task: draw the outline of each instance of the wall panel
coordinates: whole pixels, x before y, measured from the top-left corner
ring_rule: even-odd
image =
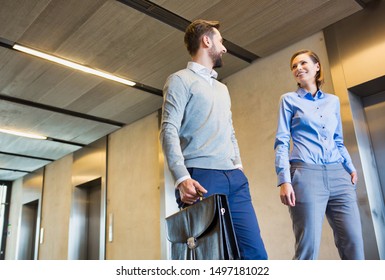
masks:
[[[154,113],[110,135],[109,139],[108,158],[107,195],[107,225],[112,224],[112,236],[107,233],[106,259],[160,259],[160,207],[159,174],[158,125],[158,114]]]
[[[39,259],[44,260],[66,260],[68,255],[68,229],[70,216],[71,196],[71,173],[73,157],[71,154],[50,164],[45,167],[45,173],[43,193],[42,213],[41,218],[41,226],[44,230],[43,243],[40,244],[39,249]]]

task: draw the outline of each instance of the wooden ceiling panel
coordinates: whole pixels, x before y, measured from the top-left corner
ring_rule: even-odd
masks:
[[[249,0],[239,6],[241,10],[240,13],[243,19],[242,22],[236,20],[233,13],[231,13],[231,9],[236,9],[236,2],[232,6],[228,5],[223,13],[228,14],[224,20],[224,35],[230,40],[232,40],[244,47],[261,37],[267,36],[269,34],[274,34],[276,30],[279,30],[289,22],[296,21],[300,23],[303,17],[316,8],[323,5],[327,0],[290,1],[281,1],[277,0],[273,1],[255,1]],[[249,51],[254,51],[257,55],[261,54],[254,49]],[[295,32],[296,28],[291,30]]]
[[[127,107],[121,112],[115,116],[114,115],[114,119],[121,120],[121,121],[129,124],[154,112],[158,111],[160,107],[162,104],[162,99],[161,97],[151,96],[147,96],[146,98],[132,106],[128,107]]]
[[[261,56],[266,56],[279,50],[289,45],[315,33],[316,30],[321,30],[329,25],[338,21],[362,9],[363,8],[354,1],[348,0],[341,0],[339,1],[328,1],[322,5],[316,6],[308,6],[306,12],[303,15],[299,14],[295,17],[287,17],[291,20],[286,20],[284,24],[272,25],[271,32],[258,37],[252,42],[245,46],[250,50]],[[317,14],[318,16],[317,20],[313,20]]]
[[[68,141],[77,142],[73,139],[83,139],[79,144],[88,144],[100,138],[109,133],[119,128],[118,126],[95,122],[97,121],[87,120],[58,113],[53,113],[49,111],[11,103],[6,101],[0,101],[0,114],[3,115],[0,128],[42,135],[52,138]],[[95,133],[90,133],[91,129]]]
[[[105,53],[104,57],[99,57],[93,61],[97,66],[101,58],[107,63],[111,70],[112,62],[116,62],[115,68],[114,72],[118,75],[126,77],[135,81],[139,81],[153,87],[159,88],[163,87],[164,79],[158,80],[148,80],[146,77],[156,71],[159,71],[159,66],[167,65],[175,59],[175,55],[180,60],[184,58],[188,60],[187,52],[183,52],[184,48],[183,41],[183,33],[159,21],[148,16],[143,16],[139,21],[131,20],[132,15],[139,14],[136,10],[121,4],[120,9],[126,13],[126,17],[130,19],[130,21],[120,26],[121,30],[127,28],[127,32],[117,41],[111,43],[111,51]],[[107,60],[106,54],[113,56],[111,60]],[[119,53],[121,57],[118,59],[116,53]],[[115,51],[117,47],[119,50]]]
[[[116,82],[104,80],[93,87],[80,96],[75,100],[66,106],[64,107],[69,110],[79,112],[83,112],[88,114],[96,108],[100,106],[109,102],[109,100],[113,98],[118,95],[126,95],[133,91],[138,91],[128,86],[120,84]],[[105,118],[110,118],[112,115],[104,115],[104,112],[100,112],[94,115]],[[112,107],[114,110],[118,110],[118,108],[107,106],[110,112]],[[147,94],[141,91],[140,90],[138,94]],[[130,101],[130,96],[126,98]],[[125,106],[124,102],[121,106]],[[94,111],[98,112],[98,110]]]
[[[72,140],[71,141],[79,143],[91,144],[93,142],[119,129],[120,128],[112,126],[104,125],[99,125],[93,124],[95,125],[86,125],[88,126],[83,125],[82,128],[83,128],[82,133],[78,133],[76,137],[72,138]]]
[[[1,100],[0,103],[0,109],[1,123],[0,128],[14,130],[22,131],[32,133],[39,134],[39,131],[35,129],[35,126],[43,119],[49,118],[52,114],[51,112],[41,110],[37,110],[34,108],[18,105],[13,103]]]
[[[0,70],[0,75],[5,76],[4,81],[2,78],[0,83],[1,87],[1,93],[10,95],[15,97],[19,97],[28,100],[38,100],[48,93],[48,91],[67,78],[73,71],[66,67],[60,66],[32,56],[11,50],[6,50],[10,58],[6,65]]]
[[[132,122],[132,120],[136,120],[147,115],[156,111],[160,108],[163,100],[162,97],[154,95],[137,90],[133,88],[128,88],[112,96],[108,99],[96,106],[90,111],[87,113],[93,115],[110,119],[128,124]],[[138,117],[133,116],[135,113]]]
[[[137,56],[119,70],[126,73],[135,72],[141,75],[141,79],[144,83],[157,88],[162,89],[167,78],[170,74],[182,68],[185,68],[190,58],[183,42],[183,33],[166,26],[167,30],[163,37],[159,38],[158,42],[151,45],[143,49],[138,49]]]
[[[134,55],[133,51],[146,41],[137,42],[135,36],[135,24],[145,18],[145,15],[129,8],[116,1],[109,0],[105,2],[103,6],[90,16],[86,18],[88,20],[78,27],[61,45],[56,54],[78,62],[90,65],[95,68],[109,72],[113,72]],[[119,55],[119,59],[115,58]]]
[[[39,160],[30,158],[20,157],[9,155],[0,154],[0,164],[1,168],[8,169],[12,169],[21,170],[14,167],[20,166],[21,167],[23,171],[28,171],[30,172],[42,167],[51,162],[52,161],[44,160]]]
[[[5,170],[0,169],[0,176],[1,180],[8,181],[13,181],[28,174],[29,173],[13,171]]]
[[[174,38],[169,35],[175,33],[174,29],[119,2],[115,1],[108,1],[84,24],[70,37],[65,41],[57,51],[58,55],[72,60],[90,65],[94,68],[109,72],[128,79],[142,82],[145,75],[150,71],[151,63],[147,62],[149,57],[154,58],[158,52],[154,47],[160,47],[165,37]],[[158,56],[157,59],[166,64],[169,57]],[[150,83],[147,85],[155,87],[156,83]]]
[[[82,144],[88,144],[92,142],[96,139],[98,139],[105,135],[102,134],[98,135],[88,133],[92,129],[96,131],[94,128],[96,127],[100,127],[99,131],[105,131],[112,132],[119,128],[119,127],[114,126],[106,124],[102,124],[89,120],[73,117],[68,116],[61,114],[53,114],[48,118],[44,119],[43,118],[35,128],[37,130],[42,134],[54,138],[62,139],[68,141],[76,141],[73,139],[79,139],[80,136],[85,135],[81,138],[86,140],[83,142],[79,142]]]
[[[52,0],[31,0],[27,1],[19,0],[0,0],[0,37],[7,38],[8,40],[15,41],[19,40],[19,39],[25,31],[36,19],[51,1]]]
[[[218,4],[226,5],[229,2],[240,2],[232,0],[229,1],[217,0],[213,0],[209,1],[205,0],[185,1],[182,6],[180,1],[170,0],[156,0],[151,2],[161,6],[170,11],[181,16],[182,17],[190,21],[200,18],[200,14],[204,11],[209,9],[214,6]],[[215,18],[205,18],[211,20],[215,20]]]
[[[21,37],[17,39],[18,43],[43,51],[53,54],[67,39],[70,36],[75,32],[108,0],[68,0],[64,1],[60,0],[51,0],[26,30]],[[19,2],[30,2],[31,1],[17,1]],[[33,0],[32,2],[41,2],[39,1]],[[24,5],[19,3],[19,7]]]
[[[28,65],[33,60],[27,60],[30,58],[20,54],[14,51],[4,48],[0,48],[0,56],[1,60],[0,73],[0,87],[1,93],[5,93],[12,90],[12,88],[17,88],[17,86],[24,88],[26,85],[24,84],[29,82],[24,78],[20,78],[24,75],[23,73]],[[12,92],[9,94],[13,94]]]
[[[40,140],[21,137],[0,133],[1,152],[13,153],[28,156],[45,158],[54,159],[58,159],[64,156],[81,148],[80,146],[77,146],[63,143],[45,140]],[[21,165],[14,169],[23,169]]]
[[[55,85],[50,88],[43,96],[39,98],[39,102],[50,105],[60,107],[65,107],[72,103],[76,100],[81,96],[89,91],[98,85],[103,82],[103,79],[98,77],[81,72],[77,71],[72,71],[71,75],[69,75],[64,79]]]

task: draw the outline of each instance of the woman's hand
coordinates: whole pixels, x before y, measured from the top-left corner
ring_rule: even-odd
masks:
[[[285,205],[293,207],[295,206],[295,193],[291,184],[286,182],[280,185],[280,194],[281,202]]]

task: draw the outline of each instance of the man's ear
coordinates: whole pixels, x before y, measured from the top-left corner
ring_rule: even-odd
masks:
[[[204,47],[210,48],[212,44],[211,38],[209,36],[205,35],[203,35],[202,38],[202,43]]]

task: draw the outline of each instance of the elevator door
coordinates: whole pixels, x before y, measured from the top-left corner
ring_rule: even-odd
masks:
[[[100,235],[100,223],[101,215],[100,217],[101,203],[101,185],[89,188],[87,192],[88,194],[88,205],[87,214],[88,218],[87,233],[88,237],[87,248],[87,259],[91,260],[95,260],[99,259]]]
[[[36,237],[37,227],[36,229],[38,214],[38,200],[36,200],[22,205],[22,209],[21,224],[19,246],[18,255],[18,259],[23,260],[31,260],[35,259],[35,253]]]
[[[82,201],[78,209],[80,231],[79,250],[79,259],[84,260],[96,260],[100,259],[100,245],[101,211],[101,180],[95,180],[81,185],[77,187],[77,191],[78,201]]]
[[[5,258],[5,247],[7,235],[8,225],[8,213],[7,209],[8,205],[7,197],[8,187],[6,184],[0,183],[0,233],[1,231],[0,240],[0,260],[4,260]]]
[[[377,169],[381,186],[382,194],[383,199],[385,200],[385,138],[385,92],[384,92],[365,97],[362,99],[364,107],[364,110],[368,128],[373,149],[374,156],[376,161]]]

